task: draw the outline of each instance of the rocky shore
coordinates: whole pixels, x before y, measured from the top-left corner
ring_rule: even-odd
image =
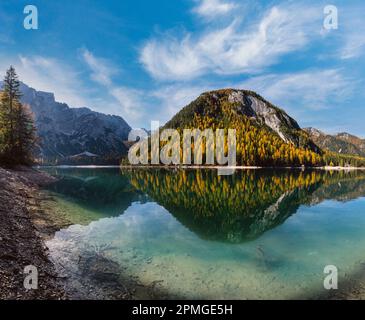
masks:
[[[38,187],[51,182],[53,178],[47,175],[28,168],[17,168],[17,171],[0,168],[0,299],[18,300],[43,299],[66,299],[66,295],[62,287],[61,281],[47,255],[47,249],[44,245],[42,238],[33,221],[33,215],[38,209],[38,205],[40,193]],[[26,290],[24,286],[24,281],[26,274],[24,274],[24,268],[29,265],[37,267],[38,273],[38,289],[34,290]]]
[[[99,300],[150,299],[162,297],[153,287],[143,286],[133,279],[124,277],[123,272],[117,264],[104,256],[101,252],[86,252],[79,255],[76,260],[62,265],[60,259],[56,261],[49,255],[45,242],[54,236],[55,232],[72,224],[65,213],[60,210],[55,209],[55,199],[47,192],[42,192],[39,188],[55,181],[53,177],[36,170],[24,167],[13,170],[0,168],[0,300],[31,300],[35,299],[60,300],[68,299],[77,300],[95,299]],[[24,268],[29,265],[37,266],[39,277],[37,290],[26,290],[23,283],[25,277]]]

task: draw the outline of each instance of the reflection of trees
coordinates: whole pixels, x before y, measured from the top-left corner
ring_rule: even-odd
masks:
[[[117,170],[105,169],[52,169],[50,173],[59,177],[58,181],[50,187],[52,191],[70,198],[84,208],[104,216],[122,214],[134,201],[146,201],[148,196],[163,206],[183,224],[202,238],[236,243],[256,238],[266,231],[282,223],[299,208],[301,204],[317,204],[326,199],[333,199],[344,201],[356,198],[365,194],[365,172],[343,172],[284,170],[260,170],[238,171],[233,176],[218,176],[215,170],[181,170],[147,169],[125,170],[119,175]]]
[[[328,183],[324,185],[320,188],[315,191],[311,197],[311,204],[315,204],[327,199],[329,200],[332,199],[345,202],[365,195],[365,173],[359,174],[353,173],[353,179],[345,178],[340,178],[336,175],[329,179],[333,183]]]
[[[341,200],[345,200],[365,194],[365,174],[356,172],[342,172],[284,170],[278,171],[266,170],[240,171],[231,176],[218,176],[215,170],[203,170],[193,171],[187,170],[171,171],[154,169],[156,170],[140,170],[126,171],[125,174],[129,176],[131,184],[137,189],[147,194],[173,214],[177,219],[191,230],[203,238],[236,243],[255,238],[264,232],[282,223],[291,215],[296,212],[300,204],[310,204],[333,198]]]
[[[122,213],[135,201],[144,201],[146,197],[136,191],[130,183],[128,178],[119,174],[119,170],[105,169],[63,169],[51,168],[49,173],[58,177],[58,181],[48,187],[50,190],[65,197],[71,198],[84,208],[99,212],[103,215],[118,215]]]

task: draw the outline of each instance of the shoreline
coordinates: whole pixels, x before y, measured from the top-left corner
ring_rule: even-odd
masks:
[[[152,285],[146,285],[139,282],[136,278],[128,276],[124,271],[124,267],[116,262],[105,254],[107,250],[96,250],[79,251],[74,260],[70,260],[61,253],[53,252],[49,248],[49,258],[58,276],[63,279],[62,284],[68,300],[145,300],[168,299],[165,293],[161,292]],[[38,210],[32,213],[32,221],[38,229],[44,244],[47,246],[47,241],[52,239],[55,233],[72,225],[86,225],[91,222],[85,221],[75,220],[66,212],[67,208],[59,207],[58,200],[53,192],[44,190],[39,190],[40,198],[39,196]]]
[[[215,166],[201,165],[197,166],[175,165],[177,166],[171,165],[120,165],[119,168],[125,168],[130,169],[134,168],[143,169],[143,168],[150,169],[182,169],[211,169],[218,170],[216,169],[237,170],[262,170],[269,169],[273,170],[277,169],[296,170],[318,170],[335,171],[339,171],[343,170],[347,171],[358,170],[365,170],[365,167],[338,167],[340,166],[334,167],[327,166],[315,167],[297,167],[299,166],[293,167],[276,167],[270,166],[272,167],[252,166]]]
[[[61,280],[56,271],[53,264],[49,259],[48,250],[33,218],[33,213],[39,210],[39,186],[55,181],[52,177],[29,168],[19,168],[16,170],[4,169],[0,167],[0,271],[0,299],[13,300],[61,300],[68,299],[62,285]],[[25,277],[24,268],[30,265],[36,266],[38,273],[38,289],[32,290],[25,290],[23,282]]]
[[[143,300],[170,299],[164,292],[160,292],[157,288],[140,283],[124,274],[123,267],[98,252],[92,252],[80,255],[78,261],[64,265],[52,255],[46,244],[58,230],[74,224],[62,211],[53,209],[57,201],[50,192],[41,190],[44,186],[57,180],[46,173],[30,168],[5,169],[0,166],[0,300],[126,300]],[[26,290],[23,285],[24,277],[24,266],[33,265],[38,268],[38,290]],[[78,272],[74,272],[75,266]],[[110,285],[105,285],[104,281]]]
[[[75,276],[71,266],[63,265],[52,256],[47,244],[57,231],[74,224],[62,211],[53,209],[56,201],[50,193],[41,189],[43,187],[55,181],[55,178],[45,173],[31,168],[6,169],[0,168],[0,300],[117,300],[133,300],[136,292],[142,299],[154,293],[145,293],[152,288],[144,288],[130,279],[125,278],[116,263],[99,254],[79,256],[81,264],[75,263],[83,277]],[[24,267],[30,265],[36,266],[38,271],[38,290],[26,290],[23,285],[24,277],[23,273]],[[109,282],[112,275],[124,278],[111,288],[105,289],[103,280]]]
[[[216,169],[237,170],[262,170],[269,169],[273,170],[277,169],[296,170],[314,170],[337,171],[342,171],[365,170],[365,167],[352,167],[330,166],[313,167],[309,167],[293,166],[295,167],[269,166],[264,167],[260,166],[221,166],[199,165],[53,165],[55,166],[49,165],[42,166],[38,165],[33,167],[36,169],[49,168],[54,168],[65,169],[69,168],[92,169],[103,169],[114,168],[131,169],[135,168],[140,169],[196,169],[194,170],[203,169],[211,169],[218,170]]]

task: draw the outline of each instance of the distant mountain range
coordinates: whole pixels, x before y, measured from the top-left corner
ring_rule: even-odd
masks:
[[[119,116],[102,114],[91,110],[87,108],[70,108],[67,104],[56,102],[54,94],[35,90],[22,83],[20,88],[23,95],[22,102],[29,105],[34,114],[37,131],[40,141],[36,156],[38,160],[47,163],[59,163],[57,164],[69,163],[118,164],[121,156],[125,155],[128,149],[124,143],[127,139],[131,128],[125,120]]]
[[[309,135],[312,140],[322,149],[338,153],[356,155],[360,156],[365,157],[365,140],[358,137],[345,132],[334,135],[330,135],[323,132],[317,129],[311,127],[304,129]]]
[[[301,164],[316,165],[323,161],[322,153],[328,151],[341,155],[347,154],[365,157],[365,140],[346,133],[342,133],[335,135],[329,135],[313,128],[301,129],[297,122],[283,110],[275,106],[253,91],[230,89],[222,89],[204,93],[176,114],[163,128],[173,128],[180,129],[192,127],[202,129],[210,127],[217,128],[237,128],[237,147],[238,163],[244,165],[297,165]],[[22,102],[29,105],[34,115],[38,135],[40,139],[35,155],[38,162],[48,164],[119,164],[121,158],[125,156],[131,143],[127,141],[131,128],[121,116],[108,115],[93,111],[87,108],[71,108],[66,104],[55,101],[54,94],[35,90],[21,82]],[[349,162],[347,158],[340,162],[344,165]]]

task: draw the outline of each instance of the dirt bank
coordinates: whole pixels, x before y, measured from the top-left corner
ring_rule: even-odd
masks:
[[[31,211],[36,211],[39,194],[38,187],[41,185],[52,182],[52,177],[34,170],[26,168],[20,168],[16,171],[0,168],[0,299],[62,299],[67,298],[61,284],[61,280],[57,275],[53,266],[48,257],[47,252],[40,235],[32,220],[32,216]],[[23,283],[25,278],[24,269],[27,265],[32,265],[37,267],[39,275],[38,286],[38,290],[26,290]]]

